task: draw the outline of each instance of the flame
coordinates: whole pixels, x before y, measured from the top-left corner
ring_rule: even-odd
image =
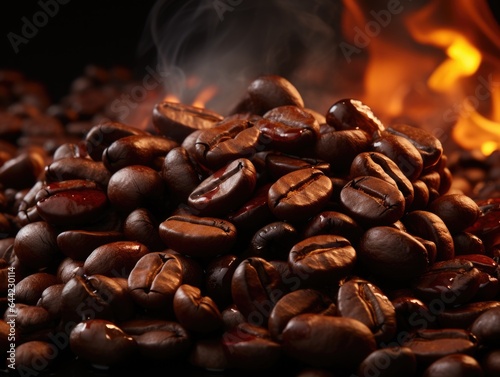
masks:
[[[217,94],[218,90],[217,86],[213,85],[209,85],[201,90],[197,95],[195,99],[193,100],[192,105],[196,107],[199,107],[204,108],[208,101],[210,101]]]

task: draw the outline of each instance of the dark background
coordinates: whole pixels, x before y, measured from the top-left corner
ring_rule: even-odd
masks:
[[[144,67],[149,64],[153,65],[155,57],[154,51],[138,54],[138,45],[141,40],[149,13],[155,2],[154,0],[135,0],[131,1],[107,0],[70,0],[66,5],[59,5],[58,13],[53,17],[49,17],[47,24],[39,29],[37,34],[28,43],[19,45],[19,52],[15,53],[7,37],[9,31],[21,35],[22,16],[32,20],[34,14],[41,10],[38,0],[4,2],[0,7],[0,68],[14,68],[23,72],[30,78],[39,80],[46,84],[52,97],[57,98],[66,93],[72,80],[83,73],[84,67],[89,64],[95,64],[107,67],[114,65],[122,65],[132,68],[140,78],[145,74]],[[500,13],[499,0],[487,0],[499,20]],[[44,2],[57,0],[40,0]]]

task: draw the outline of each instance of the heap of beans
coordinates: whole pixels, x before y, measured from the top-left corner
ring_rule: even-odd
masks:
[[[354,99],[339,100],[323,115],[307,108],[295,87],[281,76],[262,76],[251,83],[244,97],[228,116],[182,104],[160,101],[150,115],[154,128],[146,130],[101,117],[112,80],[93,73],[83,90],[87,113],[71,99],[56,109],[36,116],[27,112],[29,105],[5,107],[1,114],[0,195],[0,247],[4,320],[0,322],[2,353],[9,355],[9,319],[15,314],[15,361],[19,372],[28,375],[55,368],[63,360],[76,360],[90,368],[125,370],[135,364],[152,366],[166,372],[179,364],[187,371],[219,371],[219,375],[252,375],[271,371],[293,376],[500,376],[500,293],[498,259],[500,205],[493,199],[479,203],[451,188],[452,178],[440,141],[426,131],[403,124],[383,125],[366,105]],[[34,143],[29,134],[41,131],[53,138],[56,129],[61,141],[51,149]],[[9,299],[6,276],[15,269],[15,305]],[[67,136],[78,121],[86,124],[82,137]],[[88,96],[87,90],[95,90],[101,97]]]

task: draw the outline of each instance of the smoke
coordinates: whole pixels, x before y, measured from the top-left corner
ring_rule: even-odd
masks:
[[[307,105],[307,97],[303,93],[323,91],[331,84],[338,46],[338,36],[340,32],[341,2],[332,0],[158,0],[151,11],[138,53],[145,54],[152,50],[156,50],[156,59],[164,76],[168,76],[165,82],[165,93],[177,95],[182,102],[190,102],[202,88],[215,84],[218,90],[216,95],[206,106],[224,115],[240,100],[249,83],[260,75],[269,74],[281,75],[291,81],[303,95]]]

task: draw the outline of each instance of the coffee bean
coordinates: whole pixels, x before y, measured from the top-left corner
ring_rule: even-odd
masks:
[[[500,307],[500,302],[496,301],[480,301],[476,302],[473,302],[455,307],[448,308],[438,313],[438,320],[442,328],[443,327],[449,327],[454,328],[469,329],[476,319],[483,314],[483,313],[492,309]]]
[[[75,230],[69,230],[61,232],[57,236],[57,244],[62,253],[68,257],[74,260],[84,261],[96,248],[108,243],[119,241],[122,241],[124,237],[122,233],[117,231],[97,231]]]
[[[477,338],[479,343],[483,345],[496,347],[499,343],[500,326],[499,325],[500,312],[500,308],[496,307],[497,308],[492,308],[479,315],[476,319],[472,324],[470,332]]]
[[[415,356],[409,347],[395,347],[393,348],[383,348],[376,350],[368,355],[361,363],[359,366],[357,374],[360,377],[369,377],[375,375],[382,377],[399,376],[407,375],[412,376],[416,374],[417,368],[417,364]]]
[[[225,307],[231,303],[231,282],[233,274],[240,262],[240,260],[237,256],[229,254],[230,255],[222,255],[214,258],[207,266],[205,272],[205,283],[204,285],[209,296],[216,302],[219,307]]]
[[[16,301],[30,305],[36,305],[44,290],[48,287],[57,283],[57,279],[55,275],[43,272],[38,272],[30,275],[26,277],[17,283],[15,287],[16,297]]]
[[[351,99],[342,99],[333,104],[328,111],[326,115],[326,122],[337,130],[353,130],[360,129],[372,135],[375,131],[383,131],[385,128],[379,119],[375,116],[370,108],[359,100]]]
[[[249,254],[252,256],[262,257],[268,260],[277,259],[286,260],[291,247],[298,241],[298,232],[291,224],[284,222],[272,222],[257,231],[251,239],[249,247]]]
[[[53,162],[45,167],[45,177],[48,183],[79,179],[86,179],[94,181],[102,187],[106,187],[109,181],[111,174],[102,162],[93,161],[93,160],[85,158],[63,158]]]
[[[478,205],[470,198],[465,195],[459,194],[450,194],[446,195],[443,195],[438,198],[428,205],[428,210],[434,213],[441,218],[451,233],[460,232],[473,225],[480,215],[480,210]]]
[[[33,270],[37,270],[51,266],[56,260],[60,254],[56,240],[57,235],[56,231],[51,225],[44,221],[41,221],[29,224],[22,227],[16,235],[13,249],[20,262]]]
[[[445,356],[433,362],[424,372],[423,377],[430,377],[448,375],[453,376],[476,377],[481,377],[484,375],[481,367],[477,360],[471,356],[459,354]]]
[[[175,147],[166,154],[162,168],[161,173],[162,178],[165,180],[170,194],[174,197],[176,202],[185,202],[193,190],[201,183],[199,170],[192,160],[186,149],[182,147]]]

